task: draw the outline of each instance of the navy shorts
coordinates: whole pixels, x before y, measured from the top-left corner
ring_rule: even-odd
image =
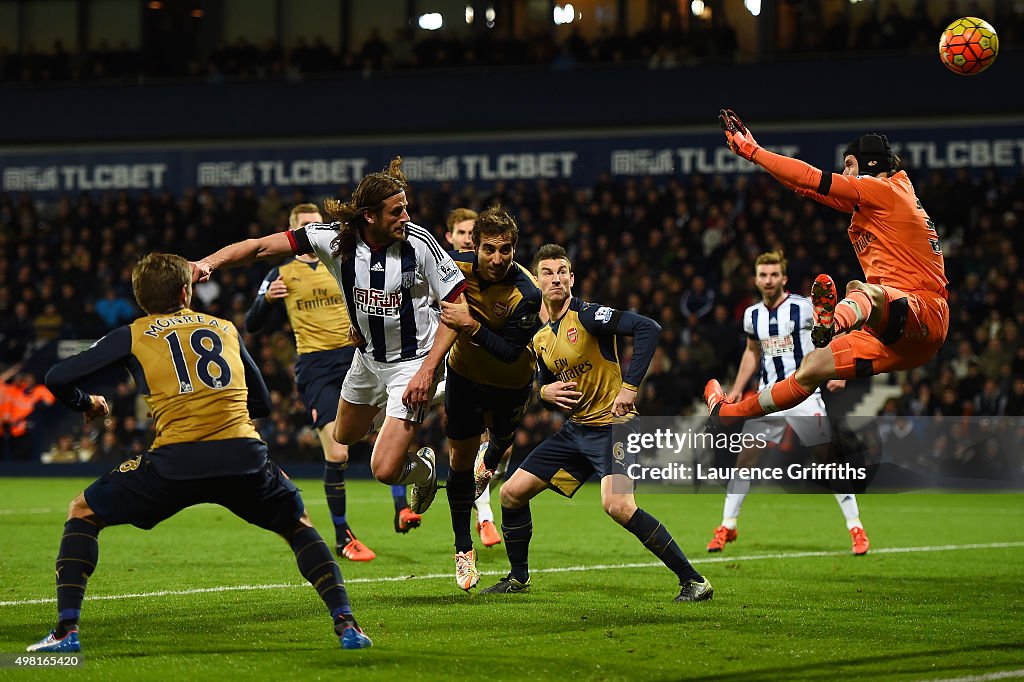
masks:
[[[342,385],[353,360],[356,346],[349,346],[338,349],[301,354],[296,363],[296,383],[303,403],[312,422],[318,430],[336,419]],[[312,417],[315,408],[317,418]]]
[[[219,504],[251,524],[279,533],[287,533],[295,528],[304,512],[304,504],[297,488],[269,458],[256,473],[212,476],[207,478],[173,479],[162,476],[147,453],[128,460],[99,478],[86,489],[84,495],[90,508],[107,525],[131,524],[146,531],[185,508],[202,503]]]
[[[512,436],[521,422],[532,395],[532,382],[520,389],[507,389],[479,384],[457,373],[448,366],[445,390],[445,409],[446,415],[445,432],[448,439],[462,440],[481,435],[486,428],[497,437]]]
[[[628,467],[636,462],[636,456],[628,453],[622,442],[614,442],[613,434],[622,436],[630,425],[583,426],[567,420],[558,432],[544,441],[529,453],[519,467],[547,482],[551,489],[570,498],[595,472],[600,478],[615,474],[627,475]]]

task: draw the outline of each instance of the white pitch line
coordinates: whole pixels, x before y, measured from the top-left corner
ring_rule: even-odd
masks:
[[[88,596],[89,601],[99,601],[186,595],[238,591],[250,591],[306,587],[308,583],[294,583],[226,586],[178,590],[166,590],[143,593],[132,593]],[[849,551],[808,551],[799,552],[737,556],[727,556],[691,559],[692,564],[730,563],[746,561],[773,560],[849,556]],[[1024,541],[996,543],[883,548],[872,549],[870,554],[915,553],[977,549],[1024,548]],[[638,562],[634,563],[581,565],[532,569],[531,574],[559,573],[663,567],[662,562]],[[346,579],[345,584],[374,584],[415,580],[450,579],[452,575],[448,572],[416,575],[388,576]],[[56,603],[55,597],[23,600],[0,601],[0,607]],[[506,575],[507,571],[492,571],[481,571],[481,575],[490,576]]]
[[[1019,670],[1004,671],[975,675],[954,678],[923,680],[921,682],[989,682],[995,680],[1018,678],[1024,677],[1024,669],[1017,669]]]
[[[33,514],[47,514],[55,511],[51,508],[32,508],[30,509],[0,509],[0,515],[10,515]]]

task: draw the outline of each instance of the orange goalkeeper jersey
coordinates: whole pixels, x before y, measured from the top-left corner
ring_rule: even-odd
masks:
[[[759,149],[754,160],[782,182],[802,195],[852,215],[848,234],[868,283],[890,286],[903,291],[928,291],[948,299],[947,280],[944,270],[944,260],[935,226],[923,208],[906,173],[902,170],[888,178],[827,174],[803,162]]]

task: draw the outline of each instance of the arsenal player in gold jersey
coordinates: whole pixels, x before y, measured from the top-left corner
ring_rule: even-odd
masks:
[[[655,321],[638,314],[588,302],[572,296],[573,275],[569,259],[563,247],[548,243],[535,256],[535,267],[549,321],[536,333],[531,344],[537,357],[540,400],[571,413],[560,430],[533,450],[501,488],[502,528],[511,568],[509,575],[483,593],[515,593],[529,589],[528,548],[533,533],[529,500],[549,488],[570,498],[594,472],[600,477],[602,503],[606,513],[635,536],[676,575],[681,589],[675,601],[700,601],[712,598],[713,586],[693,568],[668,531],[658,520],[637,506],[627,472],[636,458],[614,441],[613,424],[630,424],[637,414],[634,404],[638,389],[656,349],[660,327]],[[633,355],[625,374],[621,367],[619,336],[634,337]]]

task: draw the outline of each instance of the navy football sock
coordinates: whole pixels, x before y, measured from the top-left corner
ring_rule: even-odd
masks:
[[[691,565],[666,528],[655,518],[643,510],[638,508],[624,527],[633,534],[678,577],[681,584],[689,580],[703,581],[703,577]]]
[[[529,579],[528,558],[529,543],[532,537],[532,518],[529,503],[521,507],[513,509],[502,506],[502,515],[501,526],[507,554],[510,563],[512,577],[524,583]]]
[[[346,490],[344,476],[345,463],[325,462],[324,477],[324,487],[326,499],[335,529],[336,539],[337,544],[343,546],[349,542],[348,533],[350,529],[346,517]]]
[[[55,635],[60,639],[69,631],[77,628],[88,579],[94,570],[98,561],[98,539],[99,527],[94,523],[76,518],[66,521],[56,563],[56,583],[58,618],[58,624]]]
[[[470,528],[475,489],[473,471],[457,471],[449,469],[446,488],[451,513],[452,527],[454,532],[456,552],[467,552],[473,549],[473,542]]]
[[[491,470],[496,470],[501,461],[502,457],[513,441],[515,433],[505,436],[498,437],[489,432],[488,435],[489,441],[483,458],[486,467]]]
[[[314,587],[334,618],[344,614],[351,614],[351,609],[339,566],[334,559],[330,549],[315,528],[303,526],[291,535],[289,542],[294,553],[300,572]]]
[[[406,485],[390,485],[393,500],[396,513],[409,506],[406,493]]]
[[[334,625],[335,633],[340,637],[344,632],[345,628],[351,626],[360,629],[358,623],[351,612],[347,613],[340,613],[334,617]]]

